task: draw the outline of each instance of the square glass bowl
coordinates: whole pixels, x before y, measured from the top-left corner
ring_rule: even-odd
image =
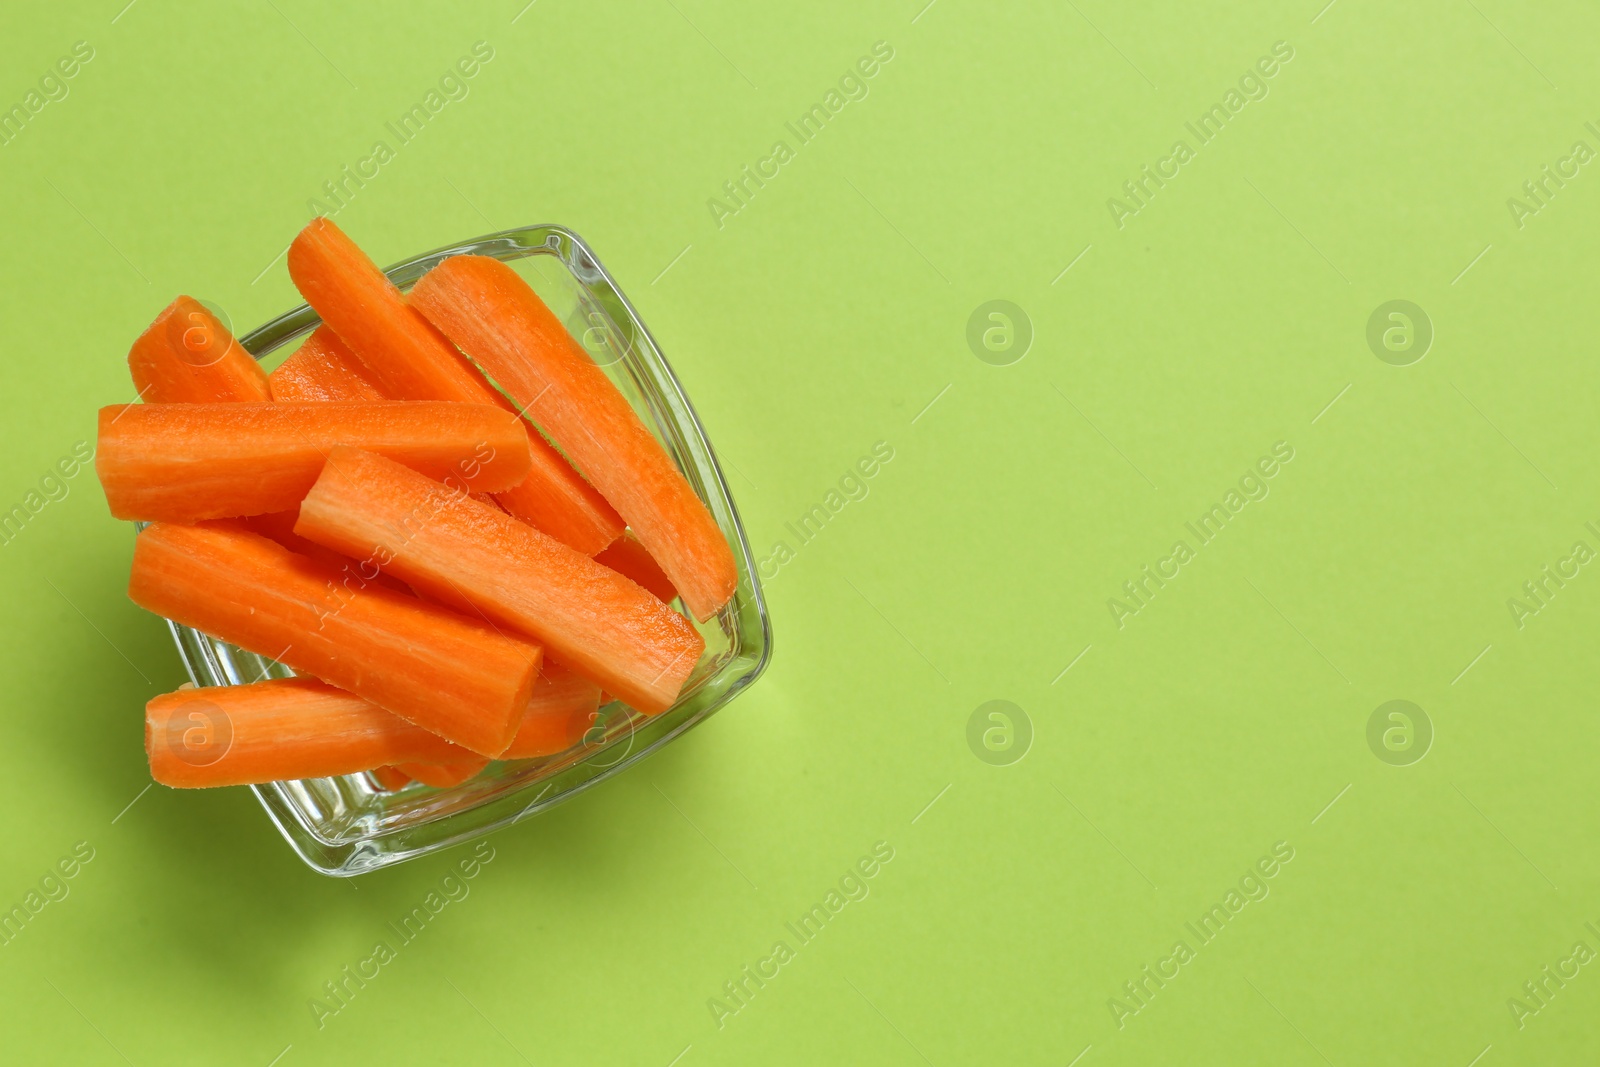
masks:
[[[350,876],[443,849],[538,814],[633,765],[707,718],[757,679],[769,660],[771,633],[757,573],[737,510],[706,434],[675,376],[635,311],[580,236],[557,225],[538,225],[489,235],[410,258],[385,272],[404,291],[439,261],[459,253],[489,256],[512,265],[568,327],[569,331],[624,394],[706,504],[734,552],[740,580],[732,600],[707,622],[695,624],[708,646],[672,709],[648,718],[618,700],[606,705],[582,743],[553,757],[493,762],[475,778],[449,789],[412,784],[394,793],[384,792],[366,775],[282,782],[250,787],[292,848],[311,868],[331,876]],[[168,620],[181,657],[197,686],[231,685],[294,675],[288,667]],[[258,360],[309,333],[322,321],[310,307],[301,306],[238,339]]]

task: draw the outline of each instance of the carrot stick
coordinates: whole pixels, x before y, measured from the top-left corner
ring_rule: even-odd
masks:
[[[190,527],[156,522],[140,533],[136,541],[129,587],[130,600],[151,611],[324,680],[482,755],[498,755],[513,739],[535,682],[542,651],[538,645],[503,634],[482,622],[377,586],[338,586],[339,574],[260,536],[223,524]],[[389,761],[374,758],[365,767]]]
[[[599,706],[600,687],[578,674],[546,658],[541,667],[542,677],[535,687],[513,743],[499,758],[509,760],[553,755],[578,744],[593,723]]]
[[[410,762],[398,764],[395,769],[412,779],[434,788],[449,788],[460,784],[474,777],[486,767],[489,760],[481,758],[470,761],[444,764],[433,764],[422,762]]]
[[[495,494],[498,503],[509,513],[578,551],[590,556],[601,550],[620,536],[625,524],[599,492],[582,479],[538,431],[524,421],[528,434],[530,450],[535,462],[534,472],[521,484]]]
[[[329,448],[339,443],[360,444],[405,463],[433,477],[454,479],[475,489],[494,490],[518,483],[527,473],[529,460],[522,426],[514,416],[491,406],[430,402],[373,401],[367,402],[114,405],[101,409],[96,468],[113,516],[126,519],[189,522],[285,510],[295,506],[318,476]]]
[[[404,297],[375,264],[331,221],[320,216],[304,228],[289,248],[288,265],[291,277],[304,297],[391,396],[404,399],[491,403],[515,410],[430,323],[408,305]],[[535,429],[527,427],[533,467],[526,480],[501,496],[507,511],[590,556],[619,536],[624,524],[612,508]]]
[[[430,399],[485,403],[489,387],[465,359],[417,313],[408,307],[403,296],[382,272],[330,219],[319,217],[311,221],[294,240],[288,251],[288,267],[292,280],[314,310],[393,396],[409,399]]]
[[[302,505],[295,532],[345,554],[372,554],[386,571],[465,613],[475,613],[535,638],[566,664],[650,715],[670,707],[704,648],[704,640],[688,621],[638,585],[529,526],[381,456],[351,448],[337,448]]]
[[[355,560],[295,534],[293,528],[298,519],[298,508],[294,510],[253,515],[235,520],[215,520],[225,526],[235,522],[246,530],[267,538],[290,550],[338,572],[340,587],[359,586],[375,583],[406,595],[415,595],[403,583],[381,572],[375,561],[369,559]]]
[[[367,773],[383,792],[396,792],[408,785],[412,780],[408,775],[391,765],[387,765],[370,769]]]
[[[164,785],[185,788],[249,784],[354,774],[380,763],[471,759],[472,754],[368,701],[312,678],[292,678],[237,685],[185,689],[156,697],[147,703],[145,744],[152,776]]]
[[[598,707],[599,687],[581,676],[547,659],[541,666],[541,678],[536,682],[512,745],[498,757],[503,760],[534,758],[556,754],[579,744],[594,721]],[[446,761],[443,765],[419,763],[379,768],[372,772],[388,790],[398,789],[412,778],[431,786],[446,787],[458,784],[480,772],[487,760]]]
[[[328,326],[320,326],[268,377],[272,398],[281,401],[345,401],[390,399],[391,395],[383,389],[371,372],[343,343]]]
[[[257,363],[203,305],[189,296],[178,296],[136,340],[128,355],[129,370],[142,400],[154,403],[184,403],[242,401],[263,401],[271,399],[266,376]]]
[[[419,280],[410,295],[411,302],[522,405],[623,517],[674,584],[692,613],[704,621],[731,598],[738,580],[733,553],[715,521],[666,452],[617,388],[573,340],[565,327],[515,271],[504,263],[481,256],[456,256],[442,262]]]
[[[664,603],[669,603],[679,595],[675,587],[640,541],[630,531],[626,533],[606,549],[595,556],[595,560],[644,587]]]
[[[306,556],[316,561],[337,569],[341,568],[348,558],[294,533],[293,528],[298,518],[298,509],[258,514],[233,520],[246,530],[274,541],[293,552]],[[223,528],[229,528],[231,524],[228,520],[217,523]]]

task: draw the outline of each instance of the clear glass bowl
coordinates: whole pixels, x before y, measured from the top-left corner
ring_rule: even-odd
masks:
[[[733,549],[741,581],[733,598],[715,617],[697,626],[708,647],[672,709],[648,718],[618,700],[606,705],[582,744],[549,758],[493,762],[473,780],[440,790],[414,783],[395,793],[385,793],[366,775],[272,783],[251,787],[291,847],[311,868],[331,876],[352,876],[455,845],[539,813],[623,771],[706,719],[757,679],[770,658],[771,632],[756,570],[737,510],[712,448],[689,401],[649,332],[584,240],[558,225],[540,225],[497,233],[422,254],[392,266],[385,272],[404,291],[440,260],[457,254],[482,254],[509,263],[524,277],[625,395],[707,505]],[[168,620],[180,654],[193,681],[200,686],[244,684],[265,678],[293,676],[290,668]],[[259,359],[312,331],[322,320],[304,305],[239,338],[244,348]]]

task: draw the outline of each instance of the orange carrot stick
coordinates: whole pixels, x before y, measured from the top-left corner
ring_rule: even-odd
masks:
[[[398,764],[395,769],[412,779],[434,788],[449,788],[473,778],[487,766],[488,759],[481,758],[465,762],[434,764],[422,762],[410,762]]]
[[[367,773],[383,792],[396,792],[408,785],[413,779],[391,764],[370,769]]]
[[[256,362],[202,304],[188,296],[178,296],[136,340],[128,355],[129,370],[142,400],[153,403],[183,403],[270,400],[267,377]]]
[[[704,639],[683,616],[671,610],[640,586],[516,519],[380,456],[350,448],[337,448],[301,507],[295,532],[345,554],[372,555],[394,576],[461,611],[478,614],[535,638],[563,662],[648,714],[663,711],[673,703],[704,648]],[[406,521],[406,516],[426,516],[425,521]]]
[[[538,431],[524,420],[535,465],[533,473],[519,485],[495,494],[497,501],[505,511],[582,553],[591,556],[611,543],[621,534],[625,524],[599,492],[582,479]]]
[[[293,533],[293,528],[298,519],[298,508],[292,511],[276,512],[250,516],[234,520],[217,520],[226,528],[234,522],[251,532],[264,537],[339,573],[339,586],[378,584],[406,595],[414,595],[409,587],[382,572],[373,559],[355,560]]]
[[[595,560],[642,586],[665,603],[669,603],[679,595],[673,584],[643,545],[630,531],[626,533],[606,549],[595,556]]]
[[[406,399],[498,404],[515,411],[432,325],[408,305],[404,297],[375,264],[331,221],[320,216],[304,228],[289,248],[288,265],[291,277],[304,297],[391,396]],[[609,504],[533,429],[527,426],[533,468],[525,481],[501,496],[507,510],[577,550],[592,555],[620,535],[623,523]]]
[[[155,523],[137,536],[129,588],[129,598],[144,608],[324,680],[480,754],[497,756],[514,738],[534,684],[542,652],[538,645],[511,637],[482,622],[377,586],[339,586],[337,573],[260,536],[221,523],[202,527]],[[389,761],[374,758],[366,767]]]
[[[314,310],[386,388],[395,397],[485,403],[489,387],[464,358],[419,315],[408,307],[403,296],[382,272],[330,219],[321,216],[311,221],[294,240],[287,255],[291,279]]]
[[[272,398],[281,401],[350,401],[390,399],[391,395],[383,389],[371,372],[343,343],[328,326],[320,326],[268,377]]]
[[[732,597],[738,580],[733,553],[712,516],[665,451],[618,389],[572,339],[565,327],[515,271],[502,262],[481,256],[458,256],[445,260],[425,275],[412,290],[410,301],[506,390],[531,415],[624,518],[681,594],[696,618],[707,619]]]
[[[264,513],[217,523],[223,528],[230,528],[233,522],[249,531],[274,541],[293,552],[306,556],[320,563],[339,569],[349,559],[294,533],[293,528],[298,519],[298,508],[292,510]]]
[[[546,659],[541,668],[542,676],[535,686],[514,740],[498,758],[505,760],[544,757],[562,752],[580,743],[594,722],[599,704],[599,687],[576,673]],[[391,772],[391,778],[403,785],[408,776],[431,786],[449,787],[476,775],[488,761],[452,761],[443,765],[409,764],[380,770]]]
[[[578,674],[546,658],[541,667],[542,677],[535,687],[513,743],[499,758],[509,760],[553,755],[579,743],[593,723],[599,706],[600,687]]]
[[[329,448],[339,443],[361,444],[437,478],[451,478],[474,489],[493,490],[516,484],[527,474],[529,459],[521,424],[513,415],[491,406],[432,402],[377,401],[360,403],[257,403],[114,405],[101,409],[96,468],[113,515],[119,518],[186,522],[280,511],[294,507],[317,478]]]
[[[472,759],[472,754],[366,700],[312,678],[272,679],[252,684],[183,689],[156,697],[147,703],[145,743],[152,776],[164,785],[186,788],[249,784],[359,773],[377,763]]]

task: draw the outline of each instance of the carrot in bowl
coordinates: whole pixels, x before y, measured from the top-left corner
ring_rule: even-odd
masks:
[[[498,757],[503,760],[543,757],[562,752],[580,743],[593,723],[598,706],[599,687],[578,675],[546,659],[541,669],[544,676],[536,683],[512,744]],[[420,761],[378,768],[370,772],[386,791],[396,791],[413,779],[435,788],[449,788],[475,777],[489,763],[485,758]]]
[[[272,398],[281,401],[343,401],[391,399],[391,394],[384,390],[370,370],[350,351],[330,328],[324,325],[312,332],[295,352],[286,359],[268,377]]]
[[[421,591],[467,614],[477,614],[534,638],[562,662],[649,715],[670,708],[705,647],[691,623],[637,584],[516,519],[381,456],[351,448],[336,448],[302,506],[294,532],[347,555],[373,555],[385,570]],[[406,516],[427,515],[426,521],[405,523]]]
[[[129,370],[142,400],[153,403],[191,403],[241,401],[265,401],[271,399],[267,378],[256,362],[209,311],[192,297],[180,296],[166,308],[135,342],[128,355]]]
[[[614,541],[624,529],[623,521],[597,491],[580,477],[538,431],[524,421],[535,466],[534,472],[521,484],[495,494],[496,502],[507,512],[585,555],[593,555]]]
[[[738,581],[733,554],[717,523],[659,442],[652,436],[632,406],[516,271],[500,261],[480,256],[455,256],[441,262],[415,284],[409,301],[503,388],[551,438],[616,509],[671,580],[695,618],[707,619],[732,597]]]
[[[113,516],[125,519],[184,522],[275,512],[295,507],[317,477],[330,447],[342,443],[362,445],[437,478],[451,478],[476,490],[500,489],[521,482],[530,466],[525,434],[517,417],[493,406],[432,402],[374,401],[370,402],[111,405],[101,410],[96,468]]]
[[[548,756],[563,751],[579,743],[593,723],[599,706],[600,689],[597,684],[547,658],[541,666],[542,677],[535,687],[511,746],[500,756],[503,760]]]
[[[408,785],[412,780],[407,774],[391,764],[370,769],[367,773],[380,789],[385,792],[396,792]]]
[[[326,548],[294,533],[293,528],[298,519],[298,507],[289,511],[267,513],[228,520],[211,520],[228,528],[236,526],[269,539],[296,553],[339,572],[339,586],[378,584],[407,595],[415,594],[403,583],[383,573],[373,560],[355,560]]]
[[[474,777],[488,765],[488,760],[481,757],[465,761],[444,763],[409,762],[396,765],[395,770],[422,784],[437,788],[449,788],[460,784]]]
[[[617,541],[594,557],[599,562],[644,587],[665,603],[670,604],[678,595],[675,587],[640,541],[630,532],[625,532]]]
[[[375,585],[340,585],[338,573],[237,526],[220,523],[194,527],[155,522],[142,531],[136,540],[129,587],[129,598],[146,609],[319,678],[479,754],[497,757],[514,739],[538,675],[542,651],[537,644],[508,635],[479,620]],[[373,759],[365,767],[392,761]]]
[[[331,220],[320,217],[307,224],[288,251],[288,272],[302,295],[391,396],[403,399],[493,403],[515,410],[431,324],[413,309],[385,274]],[[525,423],[533,467],[524,482],[500,496],[505,509],[579,551],[592,555],[616,539],[624,525],[612,508],[537,431]]]
[[[252,684],[189,688],[155,697],[146,706],[146,748],[153,778],[165,785],[182,788],[251,784],[358,773],[378,763],[471,760],[473,754],[367,701],[311,677],[261,681]]]

